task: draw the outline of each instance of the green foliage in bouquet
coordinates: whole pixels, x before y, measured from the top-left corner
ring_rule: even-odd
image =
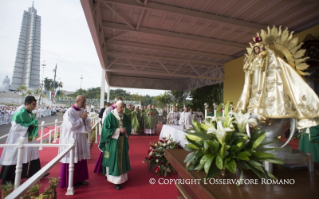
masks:
[[[273,153],[268,153],[266,152],[281,149],[279,148],[262,148],[266,145],[272,142],[262,143],[262,142],[266,136],[264,131],[259,133],[257,129],[250,135],[246,131],[246,126],[248,122],[252,127],[257,125],[256,119],[249,119],[250,115],[249,113],[243,114],[231,113],[234,115],[229,115],[229,102],[227,102],[224,111],[225,118],[220,115],[216,117],[208,117],[205,122],[200,124],[194,120],[193,123],[193,129],[187,131],[186,140],[189,142],[184,149],[192,152],[188,154],[184,161],[187,169],[199,171],[204,170],[206,174],[206,178],[211,178],[227,168],[230,172],[235,173],[237,168],[241,169],[240,179],[243,175],[243,170],[252,170],[257,176],[276,179],[273,175],[265,170],[261,161],[266,161],[277,164],[283,164],[282,160],[274,157]],[[217,107],[221,108],[221,104]]]
[[[171,164],[168,162],[164,155],[165,150],[168,149],[176,149],[179,144],[179,142],[174,142],[172,138],[170,136],[167,138],[165,137],[157,142],[153,143],[151,143],[150,148],[148,151],[148,156],[144,159],[143,163],[147,164],[150,171],[154,170],[157,175],[159,176],[163,175],[166,177],[172,170],[175,174],[175,171]]]

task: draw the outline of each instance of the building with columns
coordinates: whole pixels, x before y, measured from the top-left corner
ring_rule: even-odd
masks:
[[[41,16],[37,15],[37,11],[32,4],[32,7],[28,8],[28,11],[24,11],[23,15],[19,40],[13,74],[11,88],[13,90],[17,89],[19,86],[23,85],[30,89],[35,89],[39,88],[40,78],[40,57],[41,35]]]

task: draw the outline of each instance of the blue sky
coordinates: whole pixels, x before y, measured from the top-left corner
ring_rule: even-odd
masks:
[[[64,84],[64,90],[73,91],[80,88],[80,76],[83,75],[82,86],[84,89],[101,86],[101,67],[84,14],[83,10],[81,6],[80,0],[39,0],[34,2],[34,6],[37,10],[37,14],[41,16],[42,20],[41,35],[41,65],[45,60],[46,66],[44,69],[44,77],[53,78],[53,70],[56,64],[58,65],[57,74],[57,80],[61,80]],[[0,34],[0,80],[1,84],[6,75],[12,80],[13,70],[20,31],[22,20],[23,11],[32,6],[32,0],[14,0],[10,1],[0,1],[0,25],[1,29]],[[125,89],[133,94],[137,93],[141,95],[149,94],[153,96],[163,93],[163,90],[135,89]],[[42,75],[43,69],[41,66],[41,75],[40,80],[42,80]]]

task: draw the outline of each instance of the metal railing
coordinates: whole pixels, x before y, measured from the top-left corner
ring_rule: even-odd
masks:
[[[37,182],[55,165],[70,151],[69,176],[68,187],[66,195],[74,195],[73,179],[74,173],[74,153],[75,141],[72,137],[69,144],[51,144],[51,134],[54,130],[55,133],[54,140],[57,141],[57,129],[61,127],[56,124],[63,122],[56,119],[54,123],[47,123],[41,122],[41,125],[38,126],[41,127],[41,132],[40,143],[28,144],[24,143],[26,138],[22,137],[18,138],[18,143],[14,144],[0,144],[0,147],[18,147],[17,163],[16,168],[15,174],[16,173],[15,177],[14,186],[15,190],[11,194],[6,197],[10,198],[18,198],[21,196]],[[22,157],[23,151],[25,147],[39,147],[39,150],[43,150],[43,147],[59,147],[62,146],[68,146],[64,151],[60,153],[52,160],[40,170],[20,186],[22,170]],[[55,123],[55,129],[49,131],[46,135],[49,134],[49,144],[43,144],[43,127],[46,125],[51,125]],[[100,124],[100,118],[96,117],[91,118],[91,130],[95,129],[95,143],[97,143],[97,139],[98,127]],[[88,145],[90,145],[91,136],[91,132],[89,130],[88,135]],[[0,139],[8,136],[8,134],[1,137]]]
[[[55,165],[70,151],[69,175],[68,183],[68,187],[66,195],[74,195],[73,179],[74,173],[74,156],[75,140],[71,137],[69,144],[25,144],[24,142],[26,138],[20,137],[17,144],[0,144],[0,147],[17,147],[18,149],[17,162],[15,174],[14,189],[15,189],[12,193],[7,196],[7,198],[18,198],[21,196],[35,184]],[[47,147],[56,147],[65,146],[67,147],[64,151],[60,153],[52,160],[40,170],[20,186],[22,170],[22,157],[23,151],[25,147],[40,147],[38,146]]]

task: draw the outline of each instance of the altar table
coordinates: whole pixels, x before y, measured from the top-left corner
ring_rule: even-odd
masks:
[[[229,174],[225,176],[218,175],[210,180],[203,181],[206,175],[203,170],[199,172],[186,170],[184,160],[188,152],[183,149],[172,149],[165,151],[165,156],[172,165],[178,174],[178,179],[183,180],[185,184],[176,184],[180,197],[185,198],[190,198],[194,199],[196,198],[205,199],[209,198],[224,199],[268,199],[319,199],[319,168],[317,164],[313,172],[311,174],[307,169],[291,170],[279,165],[274,165],[274,175],[279,179],[288,179],[291,183],[293,179],[295,184],[263,184],[261,179],[251,171],[244,170],[244,174],[243,179],[254,180],[258,180],[258,184],[248,184],[248,183],[238,186],[235,184],[213,184],[215,181],[231,179],[238,179],[240,174],[238,172],[234,174]],[[188,179],[188,183],[184,181]],[[194,181],[199,183],[195,184]],[[194,184],[190,184],[191,181]]]
[[[169,135],[170,135],[174,142],[175,141],[180,142],[180,146],[184,148],[186,143],[187,145],[188,143],[185,139],[185,137],[186,133],[182,130],[181,129],[182,126],[178,125],[163,125],[159,138],[160,139],[164,138],[162,137],[167,137],[168,139]],[[186,129],[187,129],[192,125],[185,125]]]

